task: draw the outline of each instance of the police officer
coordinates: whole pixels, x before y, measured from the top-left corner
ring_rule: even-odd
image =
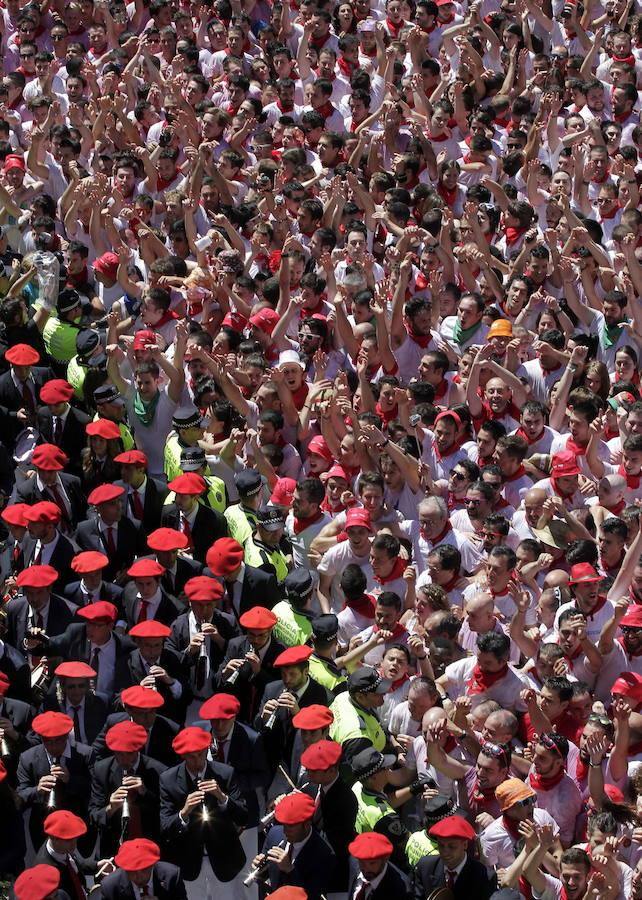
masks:
[[[390,804],[385,789],[389,781],[390,770],[397,758],[392,754],[384,754],[371,747],[361,751],[353,757],[351,764],[352,775],[356,780],[352,788],[357,800],[357,809],[355,829],[358,834],[373,831],[383,834],[390,840],[394,848],[393,859],[398,865],[406,866],[404,851],[408,837],[408,833],[398,814]]]
[[[224,480],[210,473],[206,458],[205,451],[198,447],[184,447],[180,453],[180,469],[183,473],[194,472],[202,476],[207,485],[207,490],[200,500],[203,504],[221,513],[225,511],[227,504],[227,494]]]
[[[106,356],[100,334],[96,331],[91,329],[83,329],[76,334],[76,354],[69,362],[66,375],[67,381],[74,387],[74,395],[78,400],[83,401],[91,408],[94,403],[94,390],[103,384],[106,378]]]
[[[313,614],[310,610],[311,603],[314,592],[314,585],[312,577],[307,569],[297,568],[287,575],[283,584],[286,599],[277,603],[272,609],[278,620],[274,630],[274,638],[287,647],[306,644],[312,635],[312,624]]]
[[[114,421],[119,427],[124,451],[128,451],[134,448],[134,440],[131,432],[125,421],[125,402],[116,387],[112,385],[103,385],[93,391],[93,401],[97,411],[94,419],[102,418]]]
[[[357,753],[372,747],[381,753],[386,748],[387,736],[378,718],[376,710],[383,705],[385,695],[391,687],[391,681],[383,678],[373,667],[361,667],[349,675],[347,681],[348,691],[340,694],[331,705],[334,721],[330,731],[330,738],[342,744],[345,759],[349,762]]]
[[[230,535],[244,546],[251,537],[257,523],[257,511],[261,507],[263,498],[263,481],[259,472],[253,469],[245,469],[235,474],[234,480],[239,496],[239,503],[229,506],[224,512],[228,524]]]
[[[282,583],[288,574],[289,569],[287,555],[283,548],[283,534],[285,526],[285,517],[281,511],[275,508],[263,507],[257,511],[257,526],[252,536],[245,545],[245,562],[249,565],[275,575],[277,582]]]
[[[347,678],[336,664],[335,659],[339,624],[337,616],[333,614],[323,614],[312,620],[312,633],[313,653],[310,659],[310,676],[324,686],[327,690],[336,695],[347,689]]]
[[[164,471],[169,482],[182,473],[180,462],[181,451],[189,447],[198,447],[198,441],[202,439],[204,432],[202,416],[196,406],[177,408],[172,417],[173,430],[168,437],[165,445],[164,456]]]

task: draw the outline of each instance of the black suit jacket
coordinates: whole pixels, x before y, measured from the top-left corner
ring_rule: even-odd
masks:
[[[182,693],[178,700],[174,698],[169,687],[159,680],[156,681],[156,688],[164,699],[163,714],[179,724],[184,722],[186,708],[190,698],[188,686],[188,670],[182,658],[172,650],[165,647],[161,653],[157,664],[164,668],[168,675],[182,685]],[[135,649],[129,655],[127,661],[127,683],[122,685],[121,689],[138,684],[147,676],[148,672],[139,650]]]
[[[226,807],[222,810],[213,797],[206,800],[210,819],[205,823],[199,810],[194,811],[186,825],[180,820],[179,814],[189,793],[196,789],[195,783],[187,771],[184,762],[162,774],[160,780],[161,808],[161,832],[167,848],[167,856],[179,865],[184,879],[194,880],[200,872],[204,849],[207,853],[214,873],[220,881],[228,882],[237,876],[245,864],[246,856],[239,839],[238,829],[247,825],[247,809],[231,766],[222,763],[207,761],[205,779],[214,778],[229,799]]]
[[[171,625],[172,633],[168,639],[167,646],[179,654],[184,663],[191,673],[197,663],[199,657],[186,651],[190,643],[189,622],[189,613],[183,613],[175,619]],[[238,635],[238,627],[231,615],[214,610],[211,622],[215,625],[223,639],[227,642]],[[204,697],[210,696],[214,677],[224,656],[225,648],[219,649],[214,641],[210,639],[209,655],[210,673],[209,680],[199,694]]]
[[[17,594],[8,604],[7,627],[6,642],[10,644],[26,657],[27,653],[23,645],[31,610],[25,597]],[[46,626],[46,632],[48,636],[55,637],[63,633],[73,619],[75,608],[71,609],[67,601],[55,594],[50,595],[48,619]]]
[[[345,892],[348,881],[348,865],[350,860],[348,845],[356,835],[355,825],[358,805],[356,795],[340,776],[327,791],[320,794],[320,801],[312,822],[327,841],[334,851],[337,861],[334,877],[330,888],[330,892]]]
[[[175,574],[171,575],[167,570],[161,579],[161,586],[170,594],[179,598],[182,594],[186,583],[190,578],[198,576],[203,573],[203,566],[199,561],[183,555],[179,554],[177,558]]]
[[[91,797],[89,805],[89,814],[92,822],[98,827],[100,840],[100,858],[107,858],[113,856],[119,845],[121,837],[126,840],[134,836],[128,830],[126,825],[123,831],[122,808],[108,818],[106,811],[111,794],[122,785],[124,770],[113,755],[97,762],[94,767],[91,784]],[[145,787],[144,793],[138,794],[130,791],[129,804],[131,810],[135,802],[139,809],[143,836],[158,843],[160,836],[159,803],[159,780],[166,767],[150,757],[141,754],[134,774],[141,779]]]
[[[65,864],[58,861],[48,852],[46,840],[38,851],[34,860],[34,865],[41,864],[49,865],[57,869],[60,873],[60,892],[69,897],[76,899],[77,895]],[[84,859],[77,850],[72,856],[77,865],[81,885],[85,886],[87,892],[89,889],[86,876],[93,867],[88,860]]]
[[[176,766],[177,757],[171,745],[174,738],[179,730],[179,726],[174,722],[163,716],[157,715],[151,728],[146,746],[143,749],[143,754],[166,766]],[[111,727],[119,722],[130,720],[129,715],[125,712],[117,712],[109,715],[100,733],[92,745],[93,752],[97,759],[102,759],[110,755],[105,739],[106,733]]]
[[[22,653],[6,642],[4,648],[4,652],[0,658],[0,671],[8,677],[10,684],[6,696],[10,698],[20,700],[27,703],[31,703],[31,674],[29,665]]]
[[[233,659],[242,659],[253,649],[246,635],[233,637],[228,643],[224,657],[219,667],[215,681],[217,690],[235,695],[241,703],[240,718],[244,721],[252,722],[257,714],[261,698],[268,683],[278,680],[280,676],[279,671],[273,664],[277,656],[286,648],[273,638],[263,658],[260,670],[255,676],[248,662],[241,667],[239,676],[233,685],[226,684],[230,673],[224,674],[225,666]]]
[[[66,661],[83,661],[91,664],[90,651],[90,643],[87,636],[87,623],[71,622],[63,634],[50,641],[47,646],[47,655],[63,657]],[[122,687],[128,685],[128,659],[129,655],[135,647],[133,640],[126,636],[113,632],[113,639],[115,643],[115,656],[113,694],[118,694]]]
[[[68,469],[75,474],[81,474],[81,452],[87,444],[86,426],[91,420],[90,416],[72,406],[66,418],[59,445],[69,459]],[[37,426],[44,443],[53,443],[54,427],[53,417],[48,407],[44,406],[37,411]]]
[[[16,437],[24,428],[24,423],[18,421],[16,414],[21,409],[25,407],[24,399],[22,393],[16,388],[10,371],[0,374],[0,422],[2,426],[2,440],[10,449]],[[35,387],[34,405],[37,409],[39,402],[39,392],[44,383],[56,377],[49,367],[32,367],[31,374],[33,381],[31,386],[33,395]]]
[[[74,475],[61,472],[60,479],[70,504],[70,520],[72,528],[86,516],[87,506],[80,479]],[[55,498],[47,489],[39,490],[35,475],[20,482],[16,482],[11,499],[11,503],[22,502],[32,505],[44,500],[55,502]],[[102,549],[95,546],[81,549]]]
[[[409,900],[412,896],[410,883],[404,874],[389,861],[386,871],[381,881],[375,890],[370,893],[369,900],[405,900]],[[355,892],[360,871],[357,860],[350,858],[348,898],[352,898]],[[470,898],[476,900],[476,895],[472,894]],[[422,900],[425,900],[426,895],[422,895]]]
[[[204,565],[207,552],[213,543],[221,537],[227,537],[229,533],[226,519],[221,513],[199,503],[199,508],[193,525],[191,529],[194,558]],[[180,513],[175,503],[164,505],[161,516],[161,526],[180,530]]]
[[[240,599],[240,607],[239,616],[256,606],[261,606],[271,609],[282,599],[275,576],[253,567],[246,565]]]
[[[105,536],[99,525],[98,519],[88,519],[79,523],[74,534],[74,539],[82,551],[93,550],[106,554],[110,561],[104,572],[104,579],[112,581],[132,564],[135,558],[143,552],[145,547],[145,538],[142,532],[130,520],[123,516],[118,524],[116,539],[116,553],[110,553],[108,549]]]
[[[87,744],[92,745],[104,726],[109,712],[108,706],[103,699],[90,692],[86,694],[81,714]],[[66,705],[59,703],[53,688],[45,697],[43,703],[43,711],[50,710],[67,714]]]
[[[248,812],[247,828],[258,826],[259,816],[259,805],[257,791],[267,789],[271,779],[271,775],[265,753],[261,736],[247,725],[243,724],[237,720],[232,731],[226,760],[227,764],[233,768],[236,780],[246,804]]]
[[[122,603],[123,588],[108,581],[103,581],[98,593],[99,595],[97,599],[105,600],[113,604],[118,610],[119,618],[124,619],[124,611]],[[78,580],[73,580],[66,585],[63,592],[65,598],[80,608],[86,605],[85,598],[80,586],[81,582]]]
[[[185,886],[178,867],[166,862],[157,862],[154,867],[152,877],[152,894],[159,900],[186,900],[187,896]],[[134,900],[134,893],[131,882],[125,871],[120,869],[105,878],[101,883],[101,893],[103,900]]]
[[[490,878],[485,867],[481,862],[469,859],[451,888],[455,900],[468,900],[473,897],[477,900],[488,900],[496,888],[495,878]],[[446,881],[444,864],[440,856],[424,856],[416,866],[414,876],[414,894],[415,900],[423,900],[436,888],[445,886]]]
[[[310,837],[296,857],[292,871],[288,873],[281,871],[275,863],[270,863],[268,868],[270,885],[273,892],[282,885],[301,886],[307,893],[309,900],[317,900],[328,892],[336,862],[334,853],[329,845],[314,828]],[[268,832],[263,850],[266,854],[272,848],[281,844],[286,839],[282,825],[275,825]]]
[[[63,594],[66,586],[76,577],[71,567],[71,562],[77,552],[70,540],[60,533],[55,547],[48,562],[60,574],[52,589],[59,594]],[[23,568],[27,568],[35,562],[37,541],[27,533],[22,543],[23,557]]]
[[[142,522],[144,534],[149,534],[160,526],[164,502],[168,494],[168,489],[166,485],[148,475],[145,490],[143,509],[143,518]],[[128,491],[125,515],[129,518],[136,518],[131,494],[127,484],[120,479],[114,483]]]
[[[172,626],[173,622],[177,619],[184,610],[184,606],[180,604],[177,600],[166,592],[161,588],[161,599],[157,610],[154,615],[154,619],[168,626]],[[138,610],[137,605],[138,599],[136,586],[134,582],[130,582],[125,586],[123,594],[123,606],[128,629],[132,627],[137,622]]]
[[[17,733],[17,737],[14,741],[8,737],[5,738],[9,752],[7,756],[3,757],[3,761],[9,774],[10,781],[15,785],[15,777],[21,753],[25,752],[30,746],[29,734],[32,715],[30,706],[22,701],[6,698],[0,698],[0,717],[9,719]],[[4,870],[0,866],[0,872]]]

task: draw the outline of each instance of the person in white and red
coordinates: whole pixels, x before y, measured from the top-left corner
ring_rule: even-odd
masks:
[[[563,736],[553,732],[541,734],[534,747],[533,763],[527,781],[536,793],[538,807],[547,811],[558,822],[561,843],[567,849],[573,842],[577,818],[583,807],[582,795],[576,783],[566,772],[566,764],[569,752],[569,741]]]

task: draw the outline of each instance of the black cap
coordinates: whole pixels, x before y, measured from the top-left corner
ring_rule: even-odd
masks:
[[[78,361],[83,365],[91,365],[92,368],[98,368],[104,366],[106,362],[106,355],[102,346],[100,335],[95,331],[91,329],[83,329],[76,335],[76,349],[78,357]]]
[[[182,450],[180,456],[180,467],[183,472],[197,471],[206,465],[206,458],[205,451],[199,447],[190,447]]]
[[[356,779],[361,780],[370,776],[384,769],[391,768],[396,761],[396,757],[392,754],[384,754],[378,751],[373,746],[360,752],[354,756],[351,762],[351,767],[352,773]]]
[[[425,801],[424,808],[424,814],[425,822],[431,826],[442,820],[442,819],[454,814],[455,804],[451,798],[441,794],[438,794]],[[430,785],[426,784],[427,788]]]
[[[81,303],[81,299],[79,293],[73,289],[63,289],[58,296],[56,305],[58,313],[64,313],[73,309]]]
[[[324,641],[331,641],[337,636],[339,627],[338,619],[336,615],[332,614],[323,614],[312,620],[312,630],[315,638]]]
[[[202,423],[202,416],[198,409],[194,406],[190,407],[184,407],[176,410],[173,415],[172,420],[172,425],[175,430],[179,430],[194,427],[201,427]]]
[[[387,693],[392,684],[391,680],[383,678],[376,669],[368,666],[364,666],[351,673],[348,677],[348,689],[350,693],[354,693],[358,692],[383,694]]]
[[[116,387],[110,384],[105,384],[95,389],[93,393],[93,397],[96,404],[108,402],[119,402],[124,403],[123,399]]]
[[[263,484],[261,476],[255,469],[244,469],[234,475],[234,482],[240,496],[253,496],[261,491]]]
[[[272,507],[262,507],[257,513],[257,522],[263,529],[269,532],[273,531],[277,531],[285,526],[285,517],[279,509]]]
[[[308,570],[301,568],[295,568],[293,571],[289,572],[284,581],[284,587],[286,596],[290,599],[301,602],[305,602],[312,594],[314,585],[313,580]]]

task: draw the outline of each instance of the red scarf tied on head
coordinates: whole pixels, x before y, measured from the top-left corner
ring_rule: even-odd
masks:
[[[483,672],[477,663],[474,668],[471,677],[468,681],[466,687],[466,694],[473,695],[485,693],[506,675],[508,671],[508,662],[500,670],[494,673],[487,673]]]

